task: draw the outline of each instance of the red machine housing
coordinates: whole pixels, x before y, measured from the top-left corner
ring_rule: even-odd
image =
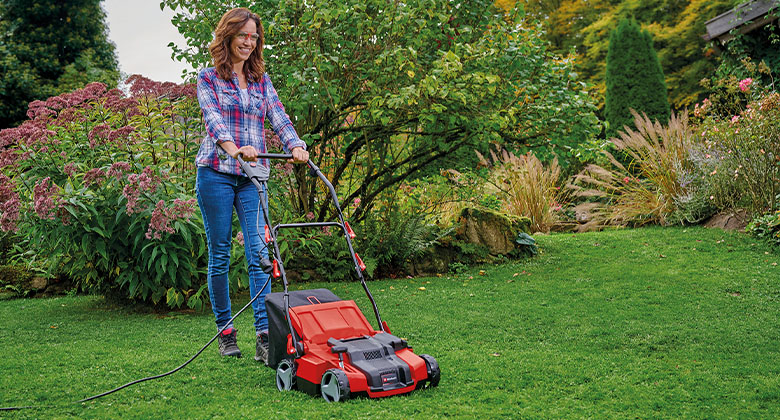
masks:
[[[270,172],[267,166],[250,164],[237,156],[242,169],[258,191],[266,228],[263,240],[271,258],[262,258],[260,264],[263,271],[282,281],[284,292],[267,294],[265,300],[269,321],[267,365],[276,369],[277,387],[281,390],[299,389],[315,395],[319,392],[327,401],[344,401],[354,394],[365,394],[372,398],[403,394],[427,385],[437,386],[441,374],[436,360],[427,354],[415,355],[405,340],[392,335],[380,315],[376,303],[367,286],[363,272],[367,268],[351,243],[357,235],[344,218],[335,189],[319,168],[310,159],[307,163],[311,174],[316,175],[329,190],[333,207],[338,220],[331,221],[277,224],[271,228],[268,205],[264,197]],[[354,301],[341,300],[327,289],[290,292],[277,237],[279,231],[285,229],[321,229],[335,227],[341,231],[354,266],[355,272],[374,310],[379,331],[372,328]],[[292,154],[257,154],[258,159],[292,159]]]
[[[372,398],[408,393],[429,379],[425,360],[413,353],[404,340],[399,339],[386,332],[374,331],[353,300],[349,300],[294,307],[290,308],[290,314],[293,326],[298,334],[303,345],[303,356],[297,359],[296,380],[298,389],[316,395],[321,393],[320,385],[324,374],[330,369],[336,368],[346,372],[350,394],[363,393]],[[398,342],[394,355],[409,367],[409,378],[399,378],[396,372],[388,372],[384,374],[383,387],[370,386],[365,372],[354,366],[349,358],[334,352],[328,340],[363,340],[379,335],[389,336],[383,341]],[[292,336],[289,340],[288,353],[294,353],[292,346]],[[380,357],[394,356],[384,354]]]

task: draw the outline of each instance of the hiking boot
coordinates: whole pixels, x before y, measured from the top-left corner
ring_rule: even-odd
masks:
[[[237,345],[237,341],[236,336],[237,330],[234,328],[228,328],[220,334],[218,338],[220,355],[223,356],[228,356],[241,357],[241,352]]]
[[[268,355],[269,349],[268,340],[268,336],[266,333],[262,333],[257,335],[256,348],[256,354],[254,358],[257,361],[266,364],[268,363]]]

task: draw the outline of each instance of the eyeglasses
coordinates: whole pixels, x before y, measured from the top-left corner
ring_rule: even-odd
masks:
[[[250,41],[257,42],[259,39],[259,34],[255,33],[250,34],[243,32],[238,32],[234,37],[243,41],[248,40],[252,40]]]

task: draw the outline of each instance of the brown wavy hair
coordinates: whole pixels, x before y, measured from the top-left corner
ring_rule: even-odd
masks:
[[[265,70],[265,65],[262,53],[264,46],[264,30],[259,16],[246,8],[234,8],[223,15],[220,20],[215,31],[215,38],[209,46],[209,51],[212,57],[212,61],[220,78],[227,80],[232,80],[233,64],[231,57],[231,43],[234,37],[245,23],[251,19],[256,23],[259,38],[254,49],[244,64],[243,70],[245,75],[256,81],[261,80]]]

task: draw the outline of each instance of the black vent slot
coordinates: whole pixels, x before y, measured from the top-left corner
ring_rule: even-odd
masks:
[[[365,360],[371,360],[380,359],[382,356],[381,351],[377,350],[373,350],[375,351],[367,351],[363,353]]]

